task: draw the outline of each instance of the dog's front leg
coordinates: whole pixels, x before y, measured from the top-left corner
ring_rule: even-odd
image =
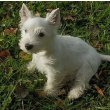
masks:
[[[62,84],[61,85],[61,81],[58,76],[59,75],[53,74],[48,74],[47,76],[47,80],[44,90],[45,91],[47,95],[54,95],[54,96],[58,95],[60,89]]]

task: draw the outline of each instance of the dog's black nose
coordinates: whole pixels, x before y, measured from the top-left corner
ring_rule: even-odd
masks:
[[[28,50],[32,49],[33,47],[33,45],[31,44],[27,44],[29,43],[25,44],[25,48]]]

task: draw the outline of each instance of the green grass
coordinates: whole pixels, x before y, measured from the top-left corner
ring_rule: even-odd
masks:
[[[85,92],[85,93],[82,97],[77,100],[73,101],[73,104],[69,104],[67,99],[61,98],[61,102],[60,100],[59,102],[60,98],[54,97],[45,97],[38,95],[39,91],[43,88],[44,83],[46,80],[45,76],[37,72],[36,72],[32,74],[27,72],[26,65],[29,60],[31,60],[31,58],[28,60],[25,58],[20,57],[20,53],[21,51],[18,46],[18,41],[20,38],[20,31],[18,30],[16,34],[4,34],[4,30],[12,28],[18,28],[19,21],[20,21],[19,13],[20,7],[21,9],[22,2],[0,2],[0,51],[7,50],[9,50],[11,56],[4,58],[0,58],[0,110],[110,110],[110,72],[109,74],[110,68],[110,64],[106,62],[103,62],[99,69],[98,73],[101,74],[98,79],[94,76],[91,81],[90,83],[92,88]],[[61,17],[62,25],[59,31],[59,33],[72,35],[74,36],[78,36],[83,39],[97,49],[100,53],[110,54],[110,2],[25,2],[29,8],[33,10],[34,13],[39,12],[43,18],[46,15],[47,9],[51,9],[60,8],[61,12]],[[104,92],[105,96],[101,96],[97,91],[94,86],[94,84],[95,84],[105,91]],[[72,16],[72,20],[65,20],[68,16]]]

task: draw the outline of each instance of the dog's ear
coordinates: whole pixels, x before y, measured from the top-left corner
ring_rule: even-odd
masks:
[[[19,14],[21,18],[21,23],[22,23],[28,19],[30,17],[32,17],[32,13],[31,12],[23,2],[22,7],[19,13]]]
[[[56,9],[52,11],[52,12],[47,14],[46,19],[49,23],[58,27],[60,24],[60,12],[59,8]]]

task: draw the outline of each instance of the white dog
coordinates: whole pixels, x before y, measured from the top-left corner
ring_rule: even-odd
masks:
[[[36,17],[35,18],[24,3],[20,11],[21,23],[20,22],[21,33],[21,39],[19,43],[20,48],[24,51],[32,54],[32,61],[28,64],[28,69],[32,71],[36,69],[37,68],[40,72],[45,74],[47,78],[47,81],[44,90],[47,94],[54,95],[58,94],[57,93],[61,88],[63,86],[69,81],[73,82],[72,83],[71,88],[68,94],[68,98],[71,99],[76,99],[80,97],[84,92],[84,90],[88,87],[89,83],[90,80],[95,73],[96,73],[99,66],[101,62],[101,60],[106,60],[110,61],[110,56],[104,55],[99,54],[95,49],[79,38],[77,37],[76,37],[57,35],[57,30],[60,24],[60,13],[59,9],[54,9],[51,13],[47,14],[46,18]]]

